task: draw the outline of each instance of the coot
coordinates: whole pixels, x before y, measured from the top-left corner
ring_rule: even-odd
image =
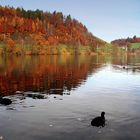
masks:
[[[100,126],[104,127],[105,125],[105,112],[101,112],[101,116],[99,116],[95,118],[91,121],[91,125],[94,126],[99,127]]]

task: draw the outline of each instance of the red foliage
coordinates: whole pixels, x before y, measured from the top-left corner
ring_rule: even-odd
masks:
[[[96,44],[101,45],[106,42],[104,42],[96,38],[90,33],[88,31],[86,27],[81,23],[74,19],[72,19],[70,15],[66,17],[61,13],[59,12],[50,13],[41,11],[38,10],[34,11],[29,10],[27,11],[21,8],[13,9],[15,8],[8,7],[4,7],[0,6],[0,34],[5,34],[9,33],[11,38],[14,39],[13,34],[18,34],[18,36],[22,35],[22,36],[31,34],[35,34],[37,35],[40,33],[42,33],[45,40],[44,43],[48,42],[48,44],[52,45],[56,45],[61,43],[65,44],[76,45],[88,45],[93,46]]]
[[[125,46],[129,44],[130,43],[140,43],[140,38],[139,38],[135,36],[133,38],[129,38],[129,37],[126,39],[118,39],[111,42],[112,44],[120,46]]]

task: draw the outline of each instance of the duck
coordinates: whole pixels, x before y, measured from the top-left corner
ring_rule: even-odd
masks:
[[[0,104],[5,105],[10,105],[12,103],[11,99],[0,97]]]
[[[91,121],[91,125],[97,127],[104,127],[105,125],[105,112],[101,112],[101,116],[96,117]]]

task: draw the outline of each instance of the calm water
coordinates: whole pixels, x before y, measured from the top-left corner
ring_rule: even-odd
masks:
[[[129,57],[125,56],[117,59],[112,57],[74,56],[43,56],[29,57],[31,56],[23,57],[7,57],[0,57],[0,96],[7,96],[12,99],[13,103],[8,106],[4,106],[0,105],[0,136],[2,136],[4,140],[94,140],[92,139],[101,140],[139,140],[140,134],[139,132],[140,128],[140,56],[133,56]],[[102,110],[106,112],[106,126],[102,128],[97,128],[90,126],[91,119],[100,114]],[[47,95],[47,99],[35,99],[27,97],[24,100],[20,94],[16,94],[16,91],[24,91],[24,93],[39,93]]]

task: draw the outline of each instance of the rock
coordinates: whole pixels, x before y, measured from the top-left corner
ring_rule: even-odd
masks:
[[[10,105],[12,103],[11,99],[0,97],[0,104],[5,105]]]
[[[62,100],[64,99],[54,96],[54,99],[61,100]]]
[[[19,94],[23,94],[25,92],[23,91],[17,91],[14,93]]]
[[[47,98],[44,94],[36,93],[27,93],[25,94],[27,98],[28,97],[35,99],[46,99]]]

